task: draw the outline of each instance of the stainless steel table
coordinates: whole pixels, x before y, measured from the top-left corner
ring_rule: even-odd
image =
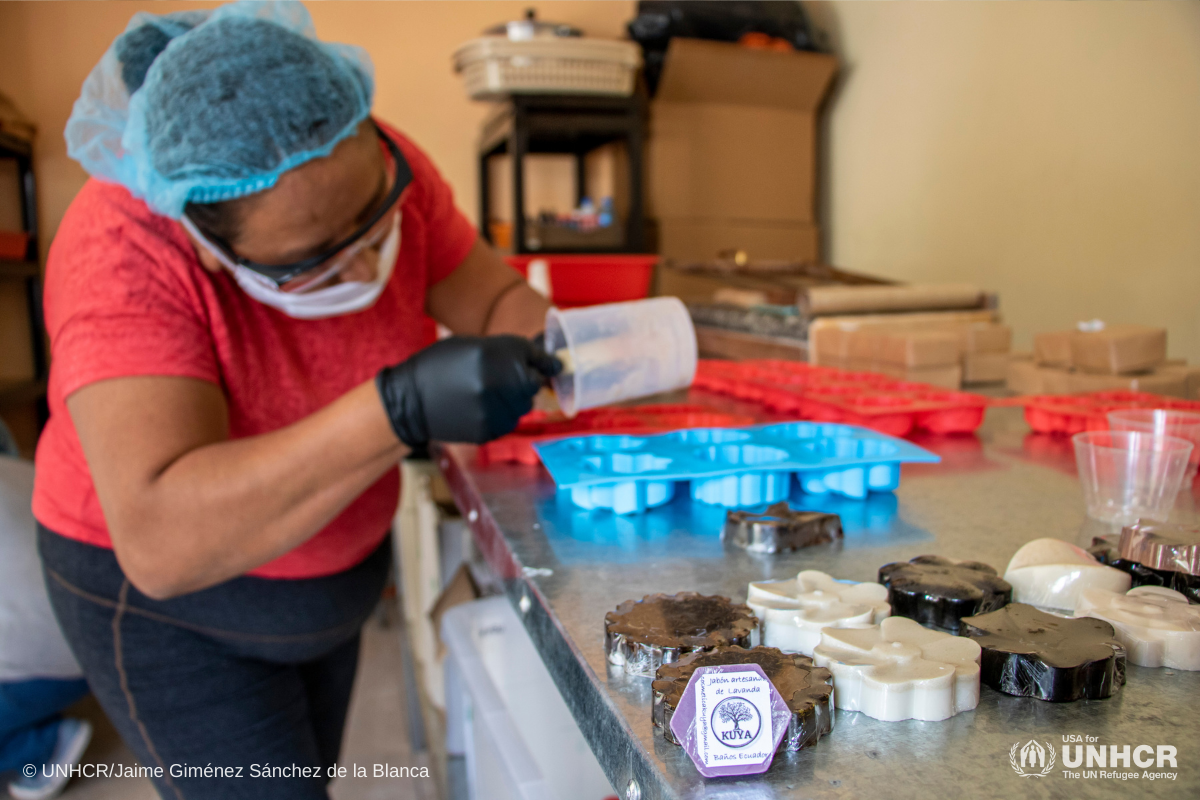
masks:
[[[985,561],[1002,571],[1015,550],[1026,541],[1047,536],[1088,544],[1094,534],[1110,532],[1085,518],[1069,440],[1031,434],[1016,408],[993,408],[978,436],[929,437],[915,441],[944,456],[941,465],[906,465],[898,492],[824,506],[841,514],[846,532],[842,546],[825,545],[771,558],[724,550],[718,538],[725,511],[679,500],[643,515],[626,517],[579,511],[556,497],[555,488],[540,466],[481,465],[472,447],[446,446],[434,453],[483,554],[498,575],[595,754],[623,800],[670,798],[801,798],[1118,797],[1130,792],[1157,797],[1200,797],[1200,673],[1128,666],[1128,684],[1109,700],[1058,704],[1004,695],[984,687],[978,708],[942,722],[879,722],[858,713],[837,711],[834,732],[809,749],[777,757],[768,773],[750,778],[702,779],[682,749],[667,743],[651,724],[649,679],[630,678],[608,667],[603,650],[603,617],[622,601],[655,592],[696,591],[744,600],[748,581],[789,577],[804,569],[819,569],[848,580],[875,581],[880,565],[926,553]],[[1061,748],[1069,735],[1100,745],[1171,745],[1177,749],[1177,767],[1117,768],[1138,778],[1087,777],[1086,761],[1077,778],[1065,777]],[[1045,777],[1020,777],[1009,764],[1010,747],[1031,739],[1051,743],[1059,758],[1054,772]],[[1181,494],[1176,515],[1194,519],[1196,498],[1190,491]],[[688,400],[752,411],[706,394],[693,393]],[[1147,780],[1145,772],[1174,772],[1175,779]]]

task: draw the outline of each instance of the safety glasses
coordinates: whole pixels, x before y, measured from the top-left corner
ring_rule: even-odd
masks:
[[[230,263],[249,269],[269,279],[288,292],[309,290],[319,286],[347,267],[365,250],[377,248],[387,236],[402,195],[413,179],[411,169],[396,143],[372,121],[373,125],[392,158],[395,174],[389,193],[378,209],[356,231],[321,254],[288,264],[279,265],[261,264],[237,255],[228,242],[202,229],[191,219],[187,220],[193,228],[197,229],[208,243],[220,250]]]

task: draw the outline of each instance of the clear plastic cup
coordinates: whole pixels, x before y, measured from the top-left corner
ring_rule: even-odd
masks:
[[[1090,431],[1072,436],[1079,476],[1089,516],[1099,520],[1124,525],[1131,524],[1141,518],[1166,521],[1176,498],[1193,447],[1191,442],[1176,437],[1126,431]]]
[[[1190,460],[1193,465],[1200,464],[1200,413],[1159,409],[1123,409],[1107,413],[1110,429],[1114,431],[1131,431],[1148,433],[1159,436],[1172,436],[1190,441],[1193,445]]]
[[[564,360],[564,371],[551,382],[561,408],[568,418],[585,409],[687,387],[693,380],[697,364],[697,347],[694,327],[684,304],[674,296],[564,310],[553,308],[547,312],[545,338],[547,349]]]

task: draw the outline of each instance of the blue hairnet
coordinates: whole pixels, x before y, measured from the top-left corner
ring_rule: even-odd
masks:
[[[209,203],[237,198],[270,188],[284,172],[314,158],[326,156],[368,116],[373,94],[373,67],[365,51],[358,47],[318,41],[307,9],[300,2],[253,2],[246,0],[207,11],[189,11],[162,15],[137,13],[85,81],[65,130],[69,154],[95,177],[121,184],[159,213],[177,219],[188,202]]]

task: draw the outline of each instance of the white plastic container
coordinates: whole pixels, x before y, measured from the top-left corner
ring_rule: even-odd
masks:
[[[461,74],[470,98],[480,100],[498,100],[513,94],[576,94],[630,96],[633,92],[640,55],[638,46],[632,42],[580,37],[561,37],[545,36],[516,41],[500,36],[486,36],[465,42],[453,54],[455,70]]]
[[[507,598],[493,597],[454,607],[443,616],[442,636],[446,649],[447,730],[461,727],[464,739],[469,796],[474,800],[603,800],[615,794]],[[451,714],[462,715],[458,721],[450,718]]]
[[[688,387],[694,379],[697,363],[697,346],[694,327],[684,304],[674,296],[564,310],[553,308],[547,312],[545,334],[547,350],[563,358],[565,371],[551,381],[561,409],[570,418],[581,410]]]

